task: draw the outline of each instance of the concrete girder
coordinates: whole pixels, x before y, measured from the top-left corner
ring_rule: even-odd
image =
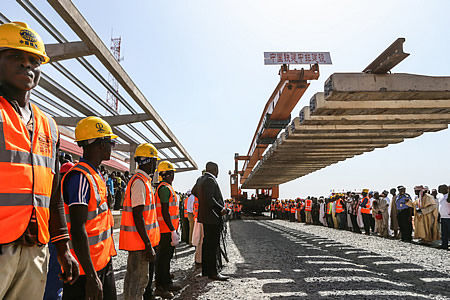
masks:
[[[354,132],[377,131],[375,132],[392,131],[406,130],[410,131],[415,130],[419,131],[438,130],[446,129],[448,126],[448,124],[432,124],[428,123],[416,124],[376,124],[362,125],[358,124],[346,125],[306,125],[300,124],[299,118],[295,118],[292,123],[291,129],[296,130],[293,132],[315,132],[319,131],[326,132],[349,132],[347,131]]]
[[[285,140],[284,143],[307,144],[317,145],[320,144],[331,144],[331,145],[339,143],[350,143],[354,145],[370,145],[398,143],[402,142],[404,140],[401,138],[374,138],[370,139],[307,139],[299,140],[301,139],[289,140]]]
[[[88,47],[85,43],[81,41],[75,42],[60,43],[52,44],[46,44],[45,47],[46,52],[49,57],[51,62],[53,62],[70,59],[79,57],[84,56],[88,56],[94,54],[94,52],[88,48]]]
[[[379,133],[377,132],[339,132],[332,135],[328,133],[297,133],[293,131],[289,131],[288,136],[289,140],[294,139],[314,139],[343,138],[343,139],[350,138],[356,139],[359,138],[379,138],[383,137],[390,138],[411,138],[419,136],[424,133],[420,131],[414,131],[394,132],[396,131]]]
[[[450,113],[422,114],[382,114],[348,115],[311,115],[310,109],[308,106],[301,109],[299,123],[302,125],[327,125],[338,124],[342,125],[361,124],[401,124],[405,123],[409,124],[420,123],[435,123],[446,124],[450,123]]]
[[[333,73],[325,82],[325,96],[327,101],[347,101],[362,100],[366,101],[379,100],[389,100],[450,99],[450,77],[440,77],[401,73],[391,74],[344,73]]]
[[[384,100],[374,101],[326,101],[324,97],[324,93],[317,93],[311,98],[310,105],[311,115],[340,115],[347,114],[351,115],[360,114],[415,114],[446,113],[450,113],[450,99],[436,100],[429,99],[415,100],[396,100],[388,101]]]
[[[131,114],[111,116],[98,116],[106,121],[109,125],[113,126],[117,126],[150,120],[151,120],[151,117],[144,113],[139,114]],[[54,117],[57,124],[61,126],[68,126],[75,127],[78,122],[85,117]]]
[[[182,155],[186,157],[189,162],[197,169],[197,165],[183,146],[178,140],[156,111],[123,68],[115,58],[100,38],[70,0],[48,0],[49,3],[55,10],[88,47],[94,51],[94,53],[99,60],[119,83],[123,88],[140,107],[144,112],[153,117],[155,124],[167,137],[170,141],[174,142]]]

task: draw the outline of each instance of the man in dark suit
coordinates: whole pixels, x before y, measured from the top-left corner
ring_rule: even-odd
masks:
[[[220,234],[223,224],[222,215],[226,214],[228,210],[224,206],[223,198],[218,184],[216,180],[218,173],[218,164],[209,161],[206,165],[205,173],[199,178],[192,190],[192,193],[197,197],[199,202],[198,215],[198,222],[203,224],[204,235],[202,249],[202,275],[214,280],[226,280],[229,278],[220,274],[217,269],[217,262],[216,257],[220,241]]]

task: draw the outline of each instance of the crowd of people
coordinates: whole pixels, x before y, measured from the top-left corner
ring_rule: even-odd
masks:
[[[380,192],[364,189],[359,193],[352,192],[342,193],[333,193],[328,197],[309,197],[305,199],[285,200],[273,200],[268,208],[272,219],[281,219],[309,224],[325,226],[332,228],[351,231],[368,235],[376,235],[386,238],[400,239],[405,242],[412,242],[414,237],[419,244],[430,245],[435,241],[441,239],[441,244],[438,248],[448,250],[448,242],[450,231],[450,199],[448,198],[449,186],[444,184],[432,190],[425,186],[415,186],[414,191],[414,198],[407,193],[405,186],[401,186]]]
[[[73,161],[69,154],[59,154],[60,137],[59,129],[54,119],[29,100],[32,92],[39,82],[42,64],[49,62],[41,37],[24,22],[0,24],[0,146],[2,191],[0,197],[0,299],[117,299],[116,285],[111,257],[116,256],[116,242],[120,249],[128,252],[123,294],[125,299],[152,299],[157,295],[167,299],[174,297],[172,292],[180,289],[169,270],[175,247],[179,244],[180,200],[172,185],[176,169],[169,160],[159,161],[157,148],[148,143],[139,144],[133,156],[138,168],[134,174],[114,172],[110,174],[100,165],[109,159],[117,137],[107,122],[99,117],[92,116],[81,119],[75,127],[75,141],[82,150],[80,161]],[[224,226],[222,216],[228,214],[216,178],[218,174],[218,164],[208,162],[204,173],[197,181],[191,191],[198,203],[197,226],[198,230],[196,259],[202,268],[202,275],[214,280],[227,280],[226,276],[219,273],[218,254]],[[114,239],[112,208],[121,208],[119,241]],[[153,290],[153,274],[156,282]]]

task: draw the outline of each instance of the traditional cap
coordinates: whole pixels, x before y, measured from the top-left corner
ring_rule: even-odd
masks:
[[[406,189],[403,185],[399,185],[397,188],[398,190],[402,189]]]

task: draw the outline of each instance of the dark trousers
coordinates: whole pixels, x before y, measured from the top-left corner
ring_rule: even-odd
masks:
[[[219,224],[203,224],[204,234],[203,242],[202,247],[202,276],[213,276],[218,274],[217,265],[217,258],[216,260],[220,239],[220,228]]]
[[[153,279],[155,268],[155,262],[151,263],[150,261],[149,263],[149,278],[148,283],[145,289],[145,291],[143,297],[144,300],[150,300],[152,297],[153,291],[152,287]],[[158,252],[158,246],[155,246],[154,249],[157,254]]]
[[[450,218],[441,218],[441,235],[442,245],[445,249],[446,246],[448,249],[448,243],[450,232]]]
[[[327,224],[329,228],[333,228],[334,226],[332,215],[333,214],[327,214],[326,216],[327,220]]]
[[[108,264],[102,269],[96,272],[103,286],[103,300],[115,300],[117,299],[115,282],[114,273],[112,265],[112,257]],[[86,277],[85,275],[81,275],[75,282],[75,283],[71,285],[67,283],[63,285],[63,300],[74,300],[85,299]]]
[[[172,280],[170,276],[170,262],[173,256],[174,250],[176,248],[171,245],[171,233],[160,233],[160,242],[158,248],[155,266],[155,283],[156,287],[161,287],[165,289],[171,284],[172,284]]]
[[[397,216],[398,220],[399,228],[400,228],[401,236],[402,241],[411,241],[412,239],[412,230],[411,213],[409,207],[408,209],[404,209],[398,212]]]
[[[368,235],[370,234],[370,229],[372,226],[372,220],[373,218],[371,214],[362,213],[362,217],[363,221],[365,234]],[[372,232],[374,231],[372,228]]]
[[[57,253],[55,245],[52,243],[48,243],[49,248],[50,256],[48,269],[46,287],[45,286],[44,300],[54,300],[61,299],[63,283],[59,278],[59,274],[61,274],[61,267],[57,259]]]
[[[352,214],[350,214],[351,222],[352,222],[353,232],[357,233],[361,233],[357,220],[357,216]]]
[[[189,222],[188,218],[181,217],[182,224],[181,237],[181,241],[183,241],[187,243],[189,243]]]
[[[347,230],[347,214],[344,212],[340,212],[342,213],[337,213],[336,216],[338,220],[339,224],[339,229],[345,230],[346,228]]]

